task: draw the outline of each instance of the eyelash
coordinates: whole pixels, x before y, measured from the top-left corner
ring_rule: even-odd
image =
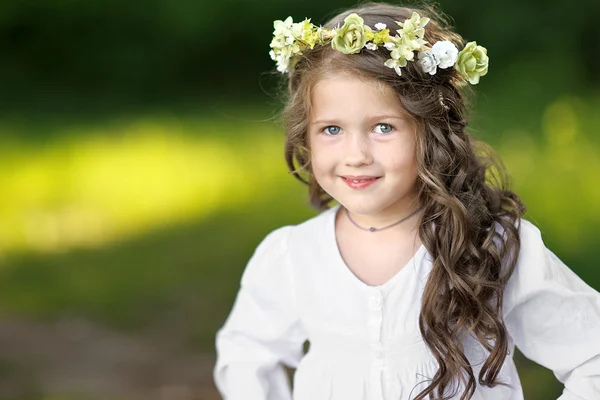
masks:
[[[390,125],[392,124],[383,123],[379,123],[375,125],[377,127],[383,125],[387,126],[391,129],[390,132],[384,133],[379,133],[377,134],[384,135],[388,135],[394,132],[395,130],[394,126]],[[327,129],[330,128],[335,127],[339,128],[339,126],[333,125],[329,125],[331,126],[326,126],[326,127],[322,129],[321,133],[326,135],[327,136],[337,136],[340,134],[332,135],[327,133]],[[341,127],[340,130],[341,132]]]

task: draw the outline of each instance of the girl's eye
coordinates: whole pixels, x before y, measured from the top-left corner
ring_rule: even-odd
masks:
[[[383,123],[380,123],[379,125],[378,123],[375,129],[375,132],[381,134],[388,134],[392,132],[393,131],[393,127],[391,125]]]
[[[341,132],[341,128],[338,126],[329,126],[324,128],[323,132],[327,133],[326,134],[334,136],[339,134]]]

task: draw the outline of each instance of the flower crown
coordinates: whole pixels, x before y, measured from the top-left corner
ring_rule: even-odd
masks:
[[[417,51],[418,62],[423,71],[432,75],[436,74],[438,68],[445,69],[453,66],[460,74],[472,84],[477,84],[481,76],[487,75],[489,61],[486,48],[470,42],[459,52],[455,44],[449,41],[438,41],[430,47],[424,38],[424,28],[431,19],[423,18],[414,11],[411,18],[401,22],[396,21],[400,28],[394,36],[390,35],[390,31],[383,22],[375,24],[373,31],[358,14],[353,13],[345,18],[343,26],[330,29],[315,26],[309,19],[294,24],[291,16],[284,21],[274,21],[274,36],[270,44],[270,56],[276,62],[278,71],[285,73],[294,67],[300,56],[317,45],[331,44],[332,48],[346,54],[358,53],[363,49],[376,50],[381,46],[390,51],[390,57],[384,65],[393,69],[401,76],[401,68],[406,66],[408,61],[414,61],[414,52]]]

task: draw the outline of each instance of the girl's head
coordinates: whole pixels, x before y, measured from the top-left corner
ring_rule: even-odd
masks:
[[[330,154],[333,146],[330,142],[326,151],[315,129],[325,127],[315,123],[324,111],[318,104],[323,91],[318,89],[342,78],[347,82],[361,83],[372,88],[373,96],[369,99],[351,93],[341,83],[325,104],[331,105],[333,99],[346,100],[346,105],[339,103],[339,110],[349,105],[362,110],[365,105],[370,105],[373,112],[362,112],[364,124],[370,118],[382,114],[376,107],[393,108],[404,115],[401,125],[412,124],[415,131],[414,142],[416,162],[421,174],[440,167],[429,164],[437,160],[431,157],[437,143],[436,134],[441,130],[449,128],[458,135],[463,135],[466,123],[464,118],[465,110],[464,92],[467,86],[465,77],[455,68],[436,68],[435,75],[425,72],[416,50],[413,55],[413,61],[407,61],[403,68],[391,68],[385,65],[392,59],[392,54],[384,45],[375,50],[363,49],[359,53],[345,54],[329,45],[317,45],[298,58],[296,64],[288,67],[288,80],[289,96],[284,116],[287,134],[286,157],[288,164],[297,177],[301,177],[309,183],[311,203],[321,210],[334,198],[346,205],[321,174],[319,155],[323,150]],[[423,19],[432,18],[424,27],[423,39],[430,45],[440,41],[449,41],[459,48],[463,47],[463,40],[435,18],[433,11],[417,10],[376,3],[349,10],[335,17],[323,27],[331,29],[342,27],[347,17],[355,13],[364,20],[364,25],[376,32],[378,24],[384,24],[392,37],[400,27],[398,22],[409,21],[416,10]],[[380,174],[386,171],[376,171],[380,159],[373,156],[375,165],[370,168],[362,167],[367,173],[359,173],[358,168],[340,166],[334,173],[341,175],[361,175]],[[421,193],[423,189],[423,179],[414,181],[413,193]],[[367,153],[371,149],[356,143],[357,148],[346,148],[350,152],[354,151]],[[372,103],[373,98],[379,100],[377,107]],[[445,164],[450,160],[439,160]],[[391,143],[397,147],[401,143]]]
[[[276,28],[274,44],[286,46],[271,53],[280,71],[287,72],[288,99],[283,115],[287,138],[285,156],[292,173],[308,185],[311,202],[317,209],[325,209],[334,198],[355,213],[372,214],[395,205],[406,211],[420,205],[423,209],[419,223],[419,237],[433,258],[433,268],[425,287],[419,324],[421,332],[441,368],[417,400],[433,395],[442,396],[455,378],[463,382],[464,399],[470,398],[475,388],[473,369],[459,344],[465,333],[474,335],[491,354],[478,375],[479,384],[493,386],[508,351],[507,333],[501,315],[503,287],[514,267],[519,248],[518,222],[525,209],[517,196],[505,187],[504,169],[490,148],[467,135],[465,93],[469,82],[473,84],[488,71],[486,50],[472,42],[465,46],[462,38],[451,30],[433,9],[418,10],[377,3],[370,3],[341,13],[323,26],[327,29],[338,28],[338,35],[331,38],[331,31],[298,30],[294,33],[308,44],[324,37],[338,43],[301,48],[301,57],[287,58],[299,49],[282,39],[283,24]],[[403,38],[385,39],[395,43],[386,45],[382,42],[383,28],[384,23],[392,37],[398,29],[411,30],[404,38],[410,43],[402,48]],[[369,189],[359,191],[349,188],[348,178],[376,179]],[[441,41],[446,52],[432,54],[430,46]],[[365,46],[360,34],[368,36],[380,46]],[[362,24],[368,27],[353,33],[351,24]]]

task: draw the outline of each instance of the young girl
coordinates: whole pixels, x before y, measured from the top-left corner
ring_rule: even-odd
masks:
[[[522,217],[525,209],[518,196],[504,188],[501,165],[493,156],[493,152],[466,134],[465,89],[488,73],[487,49],[454,34],[432,11],[408,9],[379,3],[364,5],[338,15],[323,27],[304,22],[276,21],[271,56],[288,79],[289,97],[284,113],[286,135],[285,155],[291,171],[308,185],[311,203],[323,213],[303,223],[274,230],[262,241],[246,267],[232,312],[216,336],[217,362],[213,373],[216,385],[225,400],[368,400],[456,399],[515,400],[524,398],[513,359],[515,345],[530,359],[554,371],[565,387],[561,400],[600,399],[600,295],[580,279],[545,246],[538,229]],[[292,393],[283,364],[295,368]],[[305,355],[302,347],[307,339],[311,347]]]

